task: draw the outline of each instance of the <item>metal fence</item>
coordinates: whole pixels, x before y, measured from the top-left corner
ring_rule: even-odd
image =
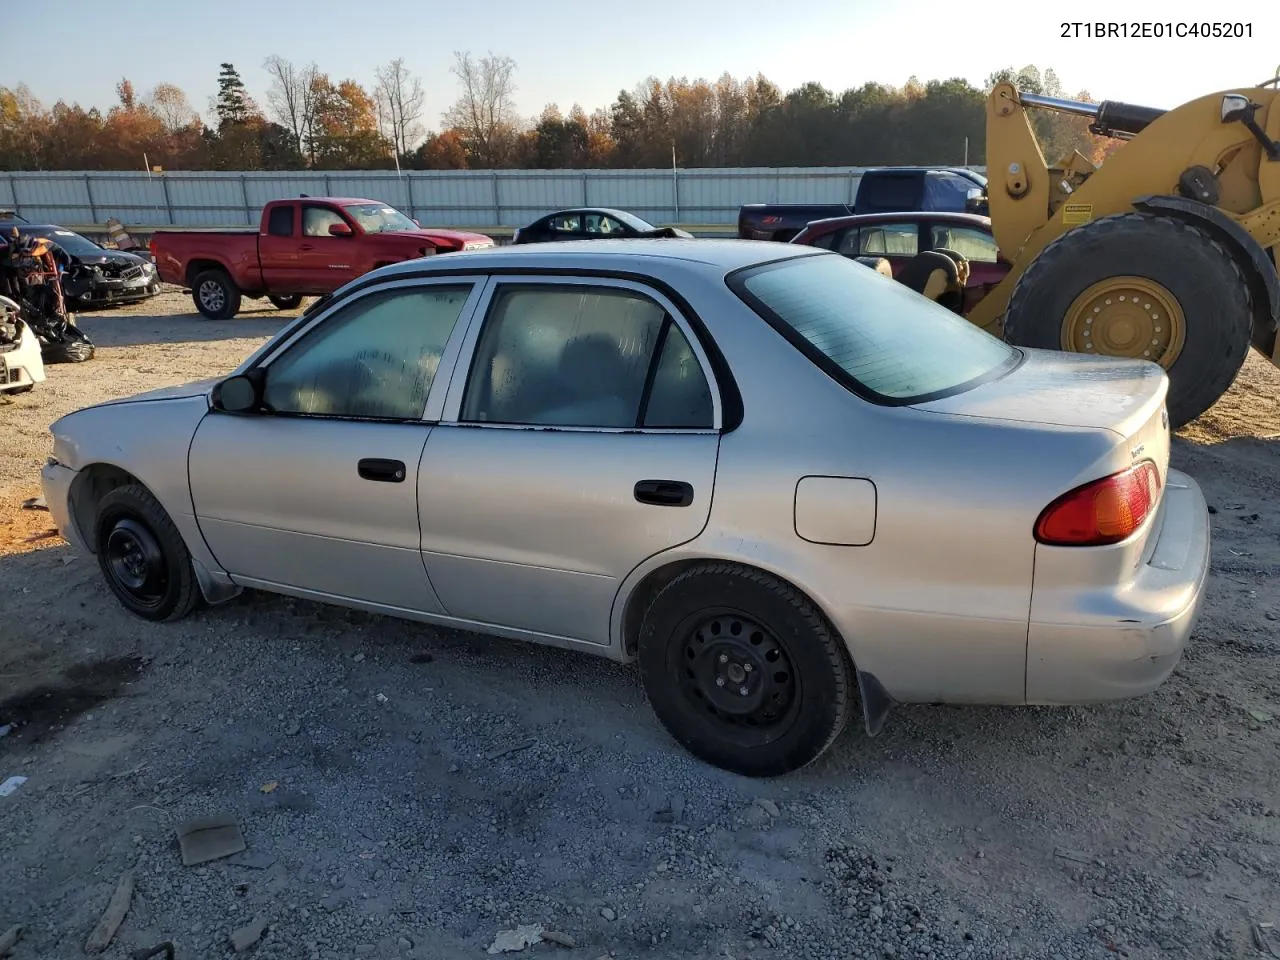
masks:
[[[471,171],[195,172],[0,172],[0,209],[12,209],[29,220],[92,226],[113,217],[130,226],[255,226],[266,201],[298,195],[363,197],[389,203],[427,225],[508,231],[556,209],[582,205],[622,208],[655,223],[711,226],[735,224],[739,205],[752,202],[805,203],[852,202],[863,167],[733,168],[674,170],[521,170]]]

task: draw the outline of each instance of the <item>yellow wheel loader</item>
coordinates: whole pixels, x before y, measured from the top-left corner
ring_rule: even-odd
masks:
[[[1210,94],[1168,111],[1114,102],[1095,104],[1020,93],[1011,83],[997,84],[987,100],[987,204],[997,245],[1013,269],[967,315],[972,322],[1016,345],[1151,360],[1166,368],[1170,381],[1168,407],[1172,426],[1180,426],[1203,414],[1231,386],[1251,345],[1280,366],[1280,283],[1276,260],[1280,234],[1280,85],[1279,77],[1255,87]],[[1092,133],[1129,141],[1097,167],[1078,151],[1054,168],[1047,165],[1028,115],[1029,109],[1043,109],[1090,117]]]

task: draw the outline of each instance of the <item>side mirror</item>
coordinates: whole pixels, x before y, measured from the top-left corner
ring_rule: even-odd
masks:
[[[353,230],[346,222],[338,222],[330,225],[328,231],[331,236],[340,237],[349,237],[353,235]]]
[[[262,402],[264,377],[261,375],[266,372],[259,369],[243,375],[234,375],[215,385],[211,397],[212,406],[216,410],[234,413],[248,413],[260,409]]]
[[[1221,108],[1221,122],[1225,124],[1238,121],[1251,115],[1251,103],[1248,97],[1238,94],[1228,94],[1223,97]]]

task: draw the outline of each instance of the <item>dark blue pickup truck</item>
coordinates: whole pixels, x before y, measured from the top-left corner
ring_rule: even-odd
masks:
[[[746,204],[739,209],[738,238],[787,242],[812,221],[857,214],[911,212],[965,212],[986,215],[987,177],[962,167],[887,167],[867,170],[861,174],[854,203],[814,204]]]

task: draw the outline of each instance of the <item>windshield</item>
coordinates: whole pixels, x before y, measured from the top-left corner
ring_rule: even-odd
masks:
[[[70,254],[74,256],[95,256],[103,254],[104,250],[86,238],[73,232],[59,229],[27,229],[19,228],[20,235],[33,236],[51,240]]]
[[[343,209],[355,220],[364,232],[371,233],[414,231],[421,229],[413,221],[395,208],[382,204],[371,203],[346,205]]]
[[[817,254],[761,265],[729,276],[728,283],[737,295],[830,376],[853,391],[878,403],[907,404],[961,391],[1014,366],[1021,354],[960,316],[867,267],[837,254]]]

